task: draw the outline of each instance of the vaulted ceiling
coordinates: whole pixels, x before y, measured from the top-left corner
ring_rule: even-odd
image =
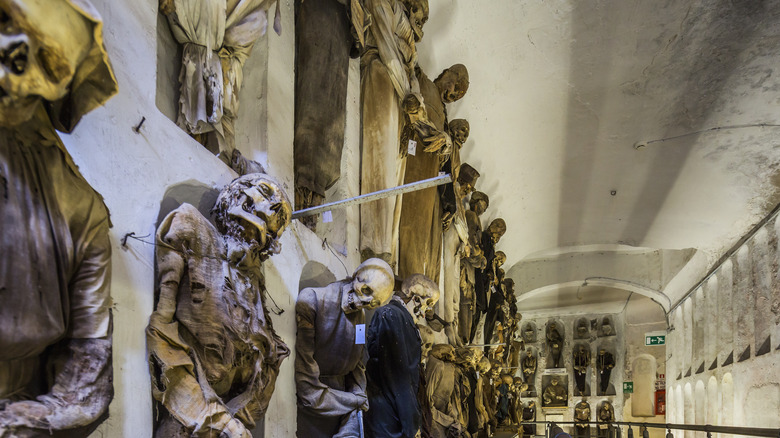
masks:
[[[430,18],[418,48],[420,65],[432,77],[453,63],[463,63],[469,68],[471,86],[464,99],[449,106],[449,118],[468,118],[472,131],[462,157],[482,173],[476,188],[489,194],[491,202],[482,222],[503,216],[509,230],[498,245],[508,256],[505,269],[516,281],[520,303],[531,307],[581,304],[583,284],[592,289],[591,299],[617,302],[616,291],[666,295],[655,300],[673,303],[700,279],[709,267],[780,202],[780,1],[690,0],[647,1],[643,0],[430,0]]]

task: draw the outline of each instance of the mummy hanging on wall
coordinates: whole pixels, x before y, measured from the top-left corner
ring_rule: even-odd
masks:
[[[254,173],[237,178],[222,190],[214,208],[216,228],[192,205],[184,204],[166,216],[157,231],[157,262],[159,273],[159,298],[147,329],[147,339],[153,395],[162,408],[155,433],[156,437],[220,436],[249,438],[256,421],[265,413],[274,389],[281,362],[289,355],[289,349],[274,330],[265,304],[266,294],[261,265],[268,257],[281,251],[278,240],[291,219],[291,206],[280,186],[265,174]]]
[[[3,298],[0,308],[0,437],[87,436],[105,417],[113,395],[111,351],[110,246],[108,211],[101,198],[80,174],[54,129],[70,133],[84,114],[101,105],[116,92],[116,82],[102,42],[102,26],[99,15],[86,0],[0,0],[0,181],[0,288]]]
[[[180,84],[179,111],[177,124],[214,151],[226,152],[229,158],[234,148],[234,125],[239,106],[238,98],[243,80],[243,66],[257,40],[266,33],[269,9],[276,3],[276,10],[273,27],[277,34],[282,34],[278,0],[159,0],[159,12],[167,17],[174,37],[183,46],[182,65],[179,77]],[[216,146],[205,140],[208,133],[216,134]]]

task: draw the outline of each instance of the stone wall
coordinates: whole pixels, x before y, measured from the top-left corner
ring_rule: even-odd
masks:
[[[717,268],[716,272],[671,312],[670,317],[673,329],[670,333],[667,354],[667,418],[669,422],[762,427],[780,427],[780,383],[778,379],[780,367],[780,279],[778,275],[780,222],[774,217]]]
[[[92,437],[151,437],[153,409],[144,332],[153,308],[154,284],[154,246],[131,238],[122,246],[122,237],[131,232],[146,242],[153,242],[156,226],[163,212],[182,202],[199,203],[237,176],[234,172],[174,124],[179,54],[170,36],[166,21],[158,16],[158,0],[123,2],[96,0],[92,1],[103,17],[106,46],[119,83],[119,93],[105,105],[86,116],[73,133],[62,138],[86,179],[103,196],[112,216],[113,269],[112,286],[114,326],[114,378],[115,394],[108,417]],[[256,44],[245,68],[245,81],[240,97],[241,108],[237,124],[236,146],[249,158],[259,161],[284,187],[293,200],[293,131],[294,53],[293,2],[281,1],[282,36],[271,31]],[[265,263],[266,286],[269,292],[269,307],[280,313],[271,315],[276,330],[290,347],[294,346],[295,330],[294,305],[303,268],[310,261],[318,261],[340,278],[353,271],[357,264],[357,208],[333,211],[334,223],[322,225],[316,235],[295,221],[282,237],[282,252]],[[258,427],[253,436],[295,437],[295,390],[293,376],[294,353],[284,361],[267,416],[274,419]],[[356,195],[360,186],[354,170],[359,162],[358,62],[351,63],[347,131],[343,166],[345,177],[331,189],[329,201]],[[137,134],[132,128],[145,119]]]

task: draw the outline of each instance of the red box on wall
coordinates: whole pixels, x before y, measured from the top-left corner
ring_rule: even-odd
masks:
[[[655,415],[665,415],[665,390],[657,390],[655,393]]]

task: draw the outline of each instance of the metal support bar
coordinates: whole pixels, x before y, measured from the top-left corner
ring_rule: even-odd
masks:
[[[434,187],[452,182],[452,178],[450,174],[443,175],[419,181],[358,196],[305,209],[293,212],[292,217],[294,219],[317,214],[334,209],[348,207],[346,206],[357,205],[405,193],[422,190],[427,188]]]

